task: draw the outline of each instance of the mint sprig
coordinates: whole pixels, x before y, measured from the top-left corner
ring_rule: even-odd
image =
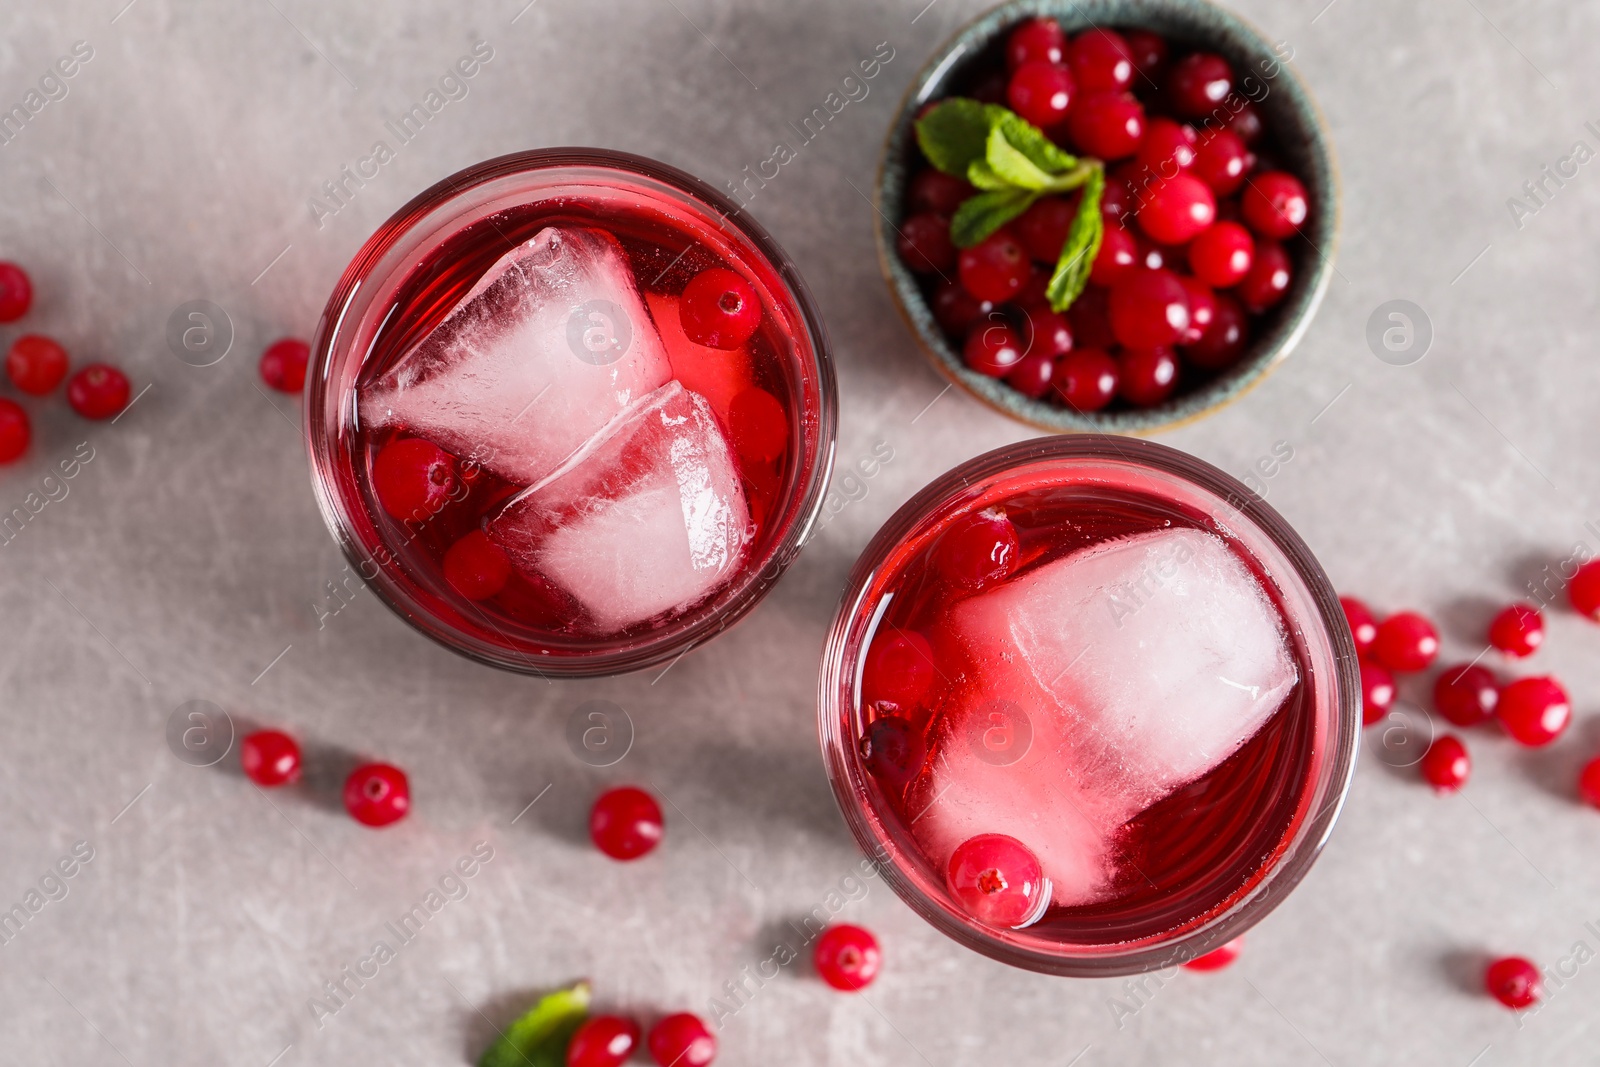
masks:
[[[979,243],[1028,210],[1041,197],[1085,189],[1047,291],[1053,310],[1063,311],[1081,295],[1105,232],[1099,205],[1104,187],[1104,165],[1100,160],[1077,158],[1053,143],[1044,132],[1005,107],[956,96],[940,102],[915,123],[918,145],[937,170],[968,180],[979,192],[959,205],[951,224],[951,240],[962,249]]]
[[[580,982],[571,988],[554,992],[542,998],[526,1013],[510,1025],[479,1059],[478,1067],[565,1067],[567,1047],[573,1034],[586,1017],[590,1002],[590,988],[588,982]]]

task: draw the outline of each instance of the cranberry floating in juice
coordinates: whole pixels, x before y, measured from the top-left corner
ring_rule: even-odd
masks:
[[[669,658],[714,635],[754,604],[793,557],[822,497],[833,433],[833,383],[824,335],[802,283],[767,235],[702,183],[650,161],[590,150],[557,150],[493,160],[441,184],[404,209],[367,244],[334,295],[314,347],[307,406],[319,500],[355,567],[404,617],[445,644],[499,665],[543,673],[592,674],[632,669]]]

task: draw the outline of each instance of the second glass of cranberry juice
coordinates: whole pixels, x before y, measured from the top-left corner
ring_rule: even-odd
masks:
[[[1170,448],[1127,439],[1076,437],[1031,441],[983,456],[938,479],[890,520],[858,562],[825,651],[818,716],[831,780],[853,831],[903,897],[935,925],[972,947],[1015,965],[1059,974],[1110,975],[1168,967],[1225,943],[1274,907],[1309,867],[1331,827],[1353,772],[1360,692],[1354,649],[1331,585],[1301,541],[1276,513],[1224,473]]]
[[[649,160],[593,150],[552,150],[493,160],[447,180],[399,212],[358,254],[331,300],[315,345],[307,405],[315,484],[328,522],[367,581],[418,628],[462,652],[514,669],[576,676],[634,669],[669,658],[710,637],[753,606],[796,552],[822,498],[834,441],[834,386],[824,333],[804,284],[768,235],[701,182]]]

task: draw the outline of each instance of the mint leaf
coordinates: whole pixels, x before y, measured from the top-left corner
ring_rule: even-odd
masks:
[[[985,161],[986,165],[999,178],[1016,187],[1038,191],[1049,187],[1052,180],[1051,175],[1036,165],[1030,157],[1012,144],[1008,138],[1004,124],[1000,123],[991,129],[987,140]],[[975,162],[969,169],[969,176],[982,165]]]
[[[1006,111],[996,105],[987,105],[969,98],[954,97],[940,102],[918,121],[915,126],[918,143],[924,154],[935,168],[945,173],[965,178],[972,163],[984,158],[990,130],[997,120],[993,113]]]
[[[1071,169],[1078,165],[1079,160],[1053,143],[1043,131],[1009,110],[995,106],[998,115],[993,117],[994,128],[1001,131],[1009,145],[1024,155],[1039,169],[1052,174]]]
[[[1023,213],[1040,195],[1032,190],[1007,188],[977,194],[962,202],[952,219],[951,236],[953,243],[960,249],[977,244]]]
[[[586,1017],[590,1001],[590,988],[587,982],[581,982],[570,989],[556,991],[544,997],[525,1014],[510,1025],[480,1058],[478,1067],[565,1067],[567,1046],[573,1033]]]
[[[1013,184],[997,173],[986,160],[980,159],[975,161],[969,166],[966,177],[970,184],[979,190],[990,191],[1014,188]]]
[[[1093,166],[1085,182],[1077,213],[1070,226],[1061,254],[1046,291],[1052,310],[1064,312],[1083,292],[1104,236],[1104,220],[1099,208],[1105,183],[1103,166]]]

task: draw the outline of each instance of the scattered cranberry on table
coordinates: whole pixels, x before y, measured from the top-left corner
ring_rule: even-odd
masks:
[[[1536,965],[1523,957],[1504,957],[1489,963],[1485,973],[1485,987],[1489,993],[1507,1007],[1518,1010],[1526,1009],[1536,1003],[1542,995],[1542,977]]]
[[[1579,793],[1583,800],[1596,808],[1600,808],[1600,756],[1585,765],[1580,774],[1579,781]]]
[[[9,323],[19,320],[31,306],[33,295],[32,283],[27,273],[13,262],[0,261],[0,323]]]
[[[127,378],[118,368],[98,363],[85,366],[70,378],[67,385],[67,397],[70,405],[80,416],[93,420],[109,419],[119,414],[128,405],[131,389]]]
[[[1575,610],[1592,621],[1600,622],[1600,559],[1582,564],[1571,580],[1568,589],[1569,598]]]
[[[1244,944],[1244,935],[1240,935],[1211,951],[1186,962],[1183,967],[1190,970],[1200,972],[1212,972],[1226,968],[1241,956]]]
[[[1420,769],[1425,780],[1439,793],[1457,792],[1466,783],[1471,771],[1471,761],[1467,748],[1460,739],[1450,734],[1443,734],[1434,740],[1421,760]]]
[[[1358,656],[1364,659],[1369,658],[1377,633],[1377,619],[1364,602],[1355,597],[1340,597],[1340,604],[1353,638]]]
[[[1519,602],[1504,609],[1494,617],[1489,628],[1488,635],[1490,644],[1506,655],[1517,658],[1529,656],[1539,648],[1544,639],[1544,623],[1540,613],[1534,606]]]
[[[0,398],[0,464],[13,462],[25,453],[31,440],[31,423],[25,410],[14,401],[8,398]]]
[[[370,763],[358,767],[350,773],[344,785],[343,802],[350,815],[364,825],[377,828],[392,824],[405,816],[410,808],[409,782],[405,773],[397,767],[382,763]]]
[[[1406,673],[1425,670],[1437,656],[1440,646],[1437,631],[1428,619],[1416,612],[1404,611],[1390,616],[1378,624],[1372,647],[1373,659],[1393,672]]]
[[[1397,688],[1392,673],[1380,665],[1363,662],[1360,667],[1363,701],[1363,725],[1370,726],[1380,722],[1388,713],[1397,698]]]
[[[660,806],[650,794],[636,787],[626,786],[611,789],[601,794],[592,807],[589,826],[591,838],[596,846],[609,857],[622,861],[634,860],[652,851],[661,841],[664,831],[664,822]]]
[[[58,342],[41,335],[29,334],[16,338],[6,357],[6,370],[9,378],[20,391],[33,396],[45,396],[60,385],[67,373],[69,364],[68,354]]]
[[[1492,672],[1480,665],[1464,664],[1446,668],[1439,674],[1433,690],[1434,706],[1450,723],[1465,727],[1480,724],[1492,718],[1499,700],[1499,686]]]
[[[567,1048],[566,1067],[620,1067],[640,1045],[641,1033],[639,1025],[631,1019],[612,1015],[596,1015],[585,1020],[574,1033]]]
[[[260,376],[269,387],[285,393],[299,393],[303,389],[309,358],[309,347],[307,343],[293,338],[283,338],[269,345],[262,354],[259,365]]]
[[[699,1017],[690,1013],[679,1013],[662,1018],[650,1030],[647,1041],[649,1053],[660,1067],[705,1067],[714,1061],[717,1051],[717,1040]]]
[[[878,941],[871,932],[859,926],[847,924],[840,924],[828,928],[817,940],[814,951],[814,964],[819,975],[830,987],[845,991],[858,991],[872,983],[881,968],[881,951]]]
[[[251,781],[262,787],[275,787],[295,781],[301,776],[301,750],[295,739],[282,731],[267,729],[250,733],[242,739],[240,753],[242,771]]]
[[[1500,690],[1496,713],[1503,727],[1512,738],[1525,746],[1536,747],[1545,745],[1556,739],[1567,727],[1571,718],[1570,700],[1564,688],[1552,677],[1529,677],[1510,682]]]

